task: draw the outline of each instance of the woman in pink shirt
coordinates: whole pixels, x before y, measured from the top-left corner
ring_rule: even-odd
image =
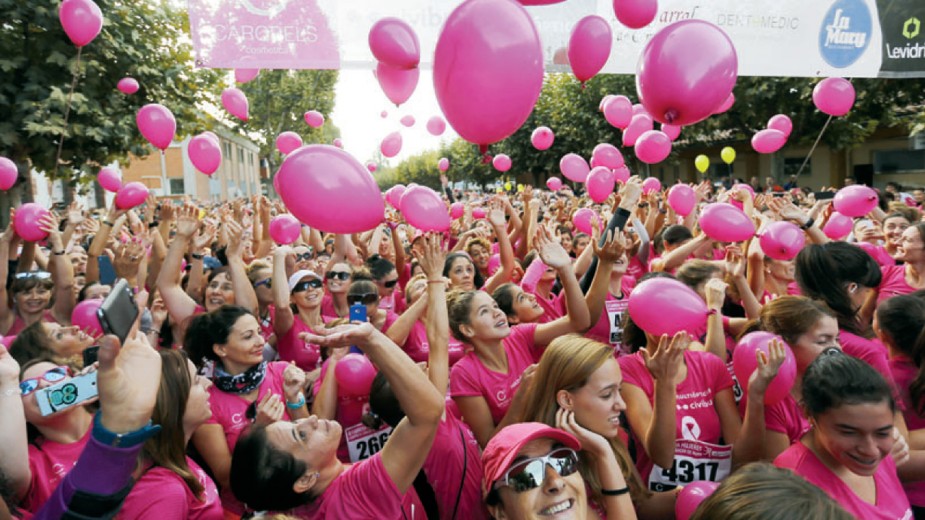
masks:
[[[426,333],[426,324],[423,319],[427,311],[428,304],[427,291],[428,284],[426,275],[420,274],[412,277],[408,282],[405,291],[405,310],[388,329],[387,334],[392,341],[401,346],[406,353],[416,362],[426,362],[428,358],[429,344]],[[451,367],[462,358],[465,353],[465,344],[450,335],[449,340],[449,362]],[[445,305],[445,301],[441,301],[439,305]]]
[[[908,294],[920,289],[925,289],[925,223],[921,222],[907,228],[901,235],[894,257],[898,261],[904,264],[882,267],[883,278],[878,288],[877,304],[881,303],[890,297],[903,294]]]
[[[326,287],[322,303],[322,316],[327,320],[331,320],[339,318],[348,317],[349,313],[349,307],[346,296],[348,290],[351,282],[352,269],[348,263],[344,262],[336,262],[329,266],[325,274]]]
[[[802,379],[803,405],[813,427],[809,434],[782,453],[774,461],[776,466],[790,469],[824,491],[850,513],[866,520],[880,519],[899,520],[912,519],[912,512],[896,472],[896,467],[890,454],[895,442],[893,420],[896,409],[890,386],[876,371],[861,361],[841,354],[836,350],[829,350],[811,363]]]
[[[323,282],[320,276],[313,271],[307,270],[299,270],[287,278],[285,265],[287,257],[292,255],[292,248],[281,246],[274,251],[274,264],[272,289],[274,300],[273,328],[277,338],[277,351],[281,361],[292,361],[304,371],[311,372],[318,367],[322,352],[318,346],[305,343],[299,336],[303,332],[317,331],[324,327],[321,309],[323,293]]]

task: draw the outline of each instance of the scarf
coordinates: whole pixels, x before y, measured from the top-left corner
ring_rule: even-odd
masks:
[[[248,369],[244,372],[236,375],[232,375],[226,372],[219,362],[215,366],[212,382],[220,390],[224,392],[236,394],[246,394],[258,388],[263,381],[266,374],[267,362],[264,361]]]

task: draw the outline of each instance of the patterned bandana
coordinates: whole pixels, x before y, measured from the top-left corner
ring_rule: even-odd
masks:
[[[220,363],[216,363],[212,381],[218,389],[224,392],[238,394],[245,394],[254,390],[260,386],[266,374],[267,362],[264,361],[250,368],[244,372],[236,375],[232,375],[226,372]]]

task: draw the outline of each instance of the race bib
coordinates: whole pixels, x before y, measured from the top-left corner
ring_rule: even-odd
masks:
[[[744,394],[743,388],[739,383],[735,374],[733,364],[730,360],[730,362],[726,364],[727,370],[731,377],[732,377],[733,385],[732,389],[733,391],[735,402],[738,404],[741,400]]]
[[[732,449],[731,445],[717,445],[695,440],[680,439],[676,441],[675,457],[671,468],[663,468],[654,464],[649,477],[649,489],[657,492],[668,491],[675,488],[679,485],[685,485],[695,481],[710,481],[719,482],[730,474]]]
[[[344,433],[346,438],[351,462],[357,462],[369,458],[383,448],[390,435],[392,429],[389,425],[384,425],[378,430],[373,430],[362,424],[357,424],[346,429]]]
[[[628,300],[606,300],[605,307],[610,327],[610,344],[615,347],[619,347],[622,341],[623,323],[623,318],[628,306]]]

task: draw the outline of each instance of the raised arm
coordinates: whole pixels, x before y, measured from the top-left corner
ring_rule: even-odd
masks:
[[[27,492],[32,476],[29,464],[27,428],[24,409],[19,384],[20,367],[3,345],[0,345],[0,417],[4,417],[0,425],[0,470],[5,476],[16,498],[21,499]]]
[[[537,250],[544,263],[556,270],[564,291],[567,309],[566,315],[551,322],[538,325],[535,330],[534,341],[535,346],[539,348],[544,347],[555,338],[572,332],[581,332],[589,328],[591,320],[585,299],[573,270],[570,258],[561,245],[552,236],[547,230],[541,229],[537,234],[536,240]]]
[[[182,288],[180,284],[181,264],[191,236],[196,232],[200,225],[198,218],[198,209],[191,205],[187,205],[177,210],[176,234],[171,242],[157,279],[157,287],[166,306],[173,323],[179,324],[194,314],[197,304]]]
[[[490,295],[497,287],[510,280],[514,267],[514,255],[512,246],[506,230],[506,225],[502,204],[498,201],[493,201],[488,215],[488,219],[492,227],[499,244],[500,266],[498,270],[486,281],[484,290]]]
[[[589,328],[594,327],[602,316],[607,296],[613,264],[625,254],[625,239],[622,232],[616,230],[616,237],[609,232],[603,247],[599,247],[596,240],[591,241],[591,246],[585,249],[592,249],[599,262],[589,290],[585,295],[585,302],[588,308],[590,323]]]
[[[76,302],[76,296],[74,290],[74,278],[73,265],[65,256],[65,251],[61,233],[58,229],[57,220],[50,215],[46,215],[40,222],[42,229],[48,233],[48,243],[51,249],[52,265],[53,265],[52,276],[54,282],[55,302],[52,311],[57,321],[62,324],[70,324],[71,314]]]
[[[243,225],[233,220],[225,220],[224,225],[228,228],[229,240],[226,250],[226,255],[230,272],[230,278],[234,287],[236,304],[257,315],[259,306],[255,290],[247,276],[246,267],[243,257],[244,248],[243,233]]]
[[[428,377],[441,396],[445,396],[449,381],[449,356],[448,352],[449,338],[449,331],[448,310],[446,304],[446,287],[442,274],[442,270],[446,256],[441,245],[441,237],[437,235],[430,235],[425,238],[425,251],[420,261],[427,278],[427,314],[425,319],[427,340],[429,345],[428,370]]]
[[[286,260],[293,250],[287,246],[280,246],[274,251],[273,258],[272,287],[272,292],[274,301],[275,313],[273,320],[274,331],[278,338],[284,336],[291,328],[294,322],[294,315],[290,306],[290,292],[289,294],[286,266]]]
[[[0,331],[7,331],[13,324],[15,317],[12,309],[9,304],[9,297],[7,289],[7,280],[9,276],[9,272],[11,253],[11,249],[16,247],[17,237],[13,224],[14,218],[14,210],[10,210],[10,216],[9,223],[7,227],[0,236]]]

